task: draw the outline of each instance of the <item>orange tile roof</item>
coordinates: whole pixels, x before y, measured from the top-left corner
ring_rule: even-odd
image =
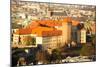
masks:
[[[23,35],[30,34],[32,30],[31,28],[27,28],[23,29],[20,29],[15,32],[15,34]]]
[[[60,30],[57,30],[53,28],[41,27],[37,27],[37,28],[32,30],[32,34],[37,34],[39,36],[57,36],[62,34]]]
[[[37,32],[40,31],[46,31],[55,30],[53,28],[43,27],[38,26],[37,28],[33,29],[32,28],[32,32],[37,31]]]
[[[62,24],[58,22],[60,21],[52,20],[41,20],[43,21],[39,21],[39,23],[44,25],[52,27],[57,26],[61,26]]]
[[[61,20],[38,20],[38,21],[32,21],[31,24],[29,24],[26,29],[20,29],[16,32],[16,34],[24,35],[23,34],[38,34],[38,36],[46,36],[48,34],[49,35],[50,34],[50,37],[51,35],[53,36],[53,35],[58,35],[59,32],[62,32],[58,30],[53,28],[49,28],[49,27],[54,27],[54,26],[62,26],[62,24],[63,22],[66,22],[66,23],[69,22],[69,23],[72,22],[72,24],[73,26],[77,26],[79,24],[79,22],[75,20],[73,20],[70,17],[68,17]],[[49,26],[49,27],[42,27],[42,26],[40,26],[40,24],[43,24],[43,25]],[[55,32],[55,31],[57,31]],[[58,31],[59,31],[59,32]],[[56,32],[57,32],[57,33]],[[51,33],[51,34],[50,33]],[[52,34],[53,33],[53,34]],[[56,34],[55,34],[56,33]],[[45,34],[45,35],[44,35]]]
[[[39,24],[39,23],[35,21],[33,21],[26,27],[29,28],[34,28],[40,25]]]
[[[34,29],[32,29],[32,34],[37,34],[38,36],[42,36],[42,32],[45,31],[51,31],[55,29],[52,28],[42,27],[38,27]]]
[[[63,22],[67,23],[68,22],[72,22],[72,19],[69,17],[59,20],[44,20],[32,21],[31,24],[28,25],[28,28],[33,28],[39,26],[39,24],[45,25],[51,27],[58,26],[62,26],[62,25]]]
[[[58,30],[53,28],[41,27],[39,26],[35,28],[29,28],[23,29],[19,29],[15,34],[23,35],[30,34],[36,34],[38,36],[57,36],[62,34],[61,30]]]

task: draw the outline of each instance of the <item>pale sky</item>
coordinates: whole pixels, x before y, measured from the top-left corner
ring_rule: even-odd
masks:
[[[56,3],[54,2],[59,3],[63,3],[76,4],[81,4],[92,5],[96,5],[96,1],[95,3],[96,0],[22,0],[25,1],[33,1],[46,2],[52,2]]]

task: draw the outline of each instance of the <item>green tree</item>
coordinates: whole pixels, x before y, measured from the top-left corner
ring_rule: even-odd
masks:
[[[32,39],[29,35],[26,40],[26,45],[31,45],[31,39]]]
[[[90,20],[86,20],[88,21],[84,22],[84,28],[88,31],[86,32],[90,32],[92,29],[92,24]]]
[[[92,46],[87,46],[87,44],[83,44],[83,46],[80,52],[80,55],[84,56],[88,56],[95,55],[95,48]]]
[[[36,60],[39,62],[46,63],[47,62],[45,52],[43,51],[38,51],[36,54]]]
[[[36,45],[36,39],[34,38],[33,37],[31,41],[32,45]]]
[[[96,46],[96,35],[94,34],[95,35],[91,35],[92,39],[92,44],[95,48]]]
[[[27,41],[26,39],[26,44],[29,45],[36,45],[36,39],[33,37],[28,36]]]
[[[58,63],[61,59],[61,53],[59,49],[53,49],[52,52],[51,57],[52,61],[53,61]]]

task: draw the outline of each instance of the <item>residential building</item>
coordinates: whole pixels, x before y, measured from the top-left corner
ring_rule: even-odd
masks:
[[[14,44],[19,45],[23,45],[24,46],[31,45],[33,44],[29,44],[26,42],[30,41],[31,38],[35,38],[36,42],[35,46],[36,45],[37,46],[38,45],[42,45],[44,50],[51,49],[49,48],[53,49],[58,47],[56,46],[60,47],[61,45],[62,40],[62,36],[60,35],[62,35],[62,31],[61,30],[57,30],[52,28],[42,27],[35,27],[37,28],[29,29],[31,28],[23,29],[19,29],[13,36],[13,44],[16,45]]]
[[[78,31],[78,35],[77,42],[80,43],[86,43],[86,31],[83,27],[82,29]]]

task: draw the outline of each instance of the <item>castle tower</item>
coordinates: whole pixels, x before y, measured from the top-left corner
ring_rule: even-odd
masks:
[[[71,42],[71,24],[72,26],[71,22],[63,22],[62,25],[62,33],[63,43],[67,43],[66,44],[70,42]]]

